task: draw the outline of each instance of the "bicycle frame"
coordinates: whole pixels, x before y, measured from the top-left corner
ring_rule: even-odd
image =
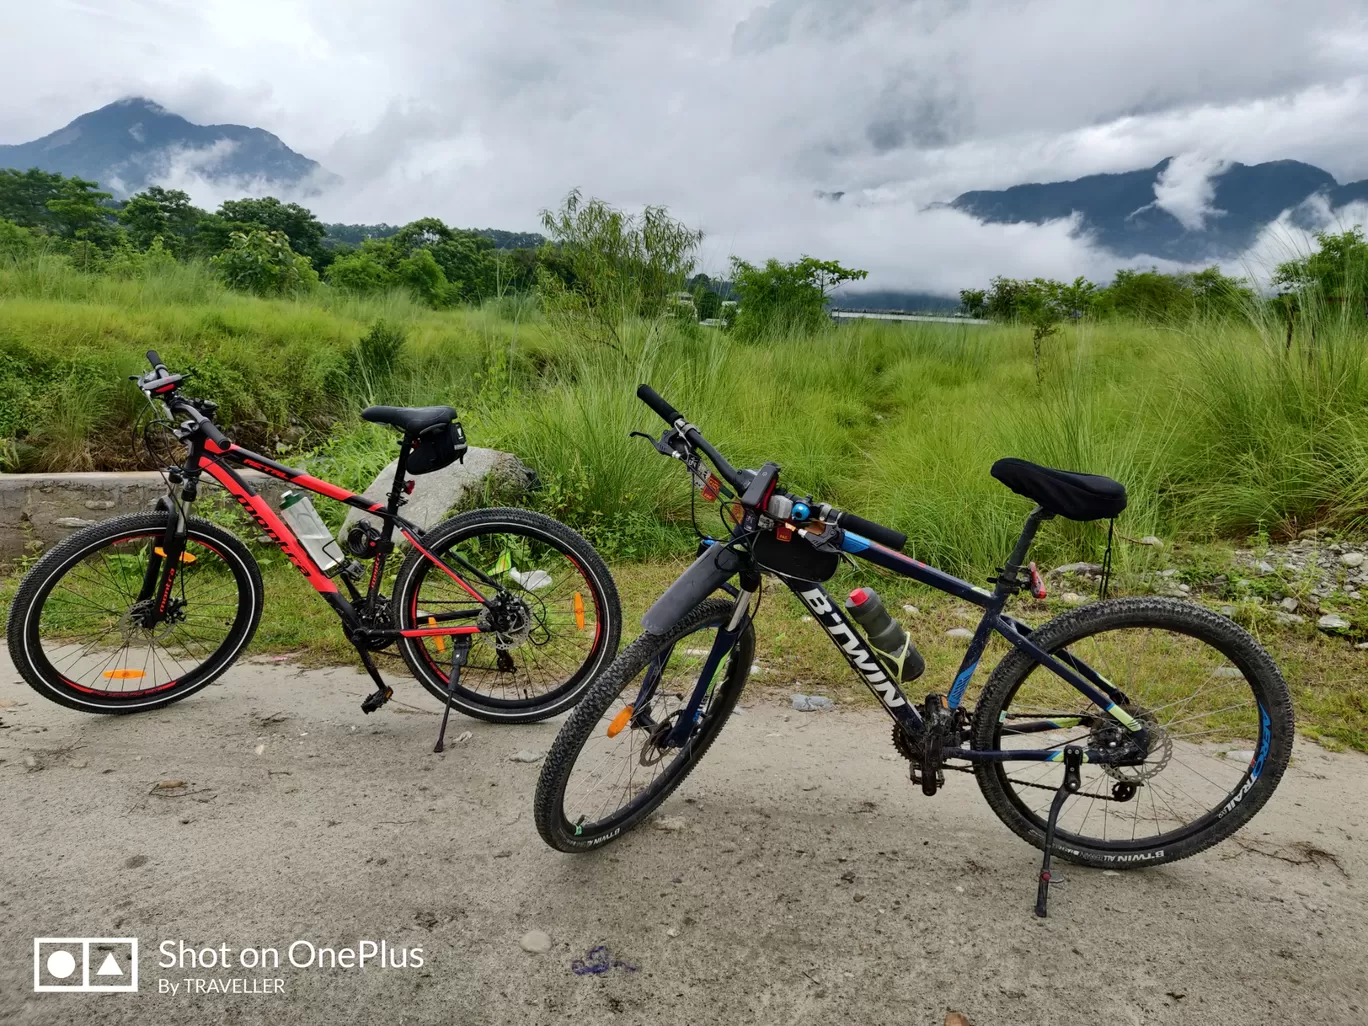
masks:
[[[1032,512],[994,591],[985,590],[846,529],[841,548],[843,552],[981,607],[985,610],[965,653],[946,699],[948,710],[958,710],[993,632],[1002,636],[1014,647],[1061,678],[1131,734],[1135,746],[1142,750],[1148,745],[1145,726],[1125,711],[1126,695],[1073,654],[1055,657],[1031,641],[1032,628],[1002,613],[1017,588],[1013,581],[1041,521],[1053,515],[1038,507]],[[884,708],[911,738],[925,733],[926,721],[906,696],[855,625],[845,615],[842,604],[819,583],[783,578]],[[695,690],[670,741],[684,742],[714,674],[744,626],[735,621],[717,634]],[[1064,752],[1058,748],[998,750],[978,750],[957,746],[946,748],[946,757],[979,762],[1033,761],[1064,762]],[[1097,721],[1101,716],[1071,715],[1069,723],[1046,719],[1011,724],[1010,731],[1014,735],[1040,733]],[[1101,764],[1124,762],[1131,759],[1131,750],[1106,751],[1090,747],[1083,752],[1083,761]],[[659,673],[648,672],[642,693]]]
[[[189,453],[180,471],[183,480],[182,501],[193,502],[197,496],[199,477],[205,473],[225,488],[340,617],[349,640],[362,643],[382,643],[401,637],[469,635],[480,633],[478,625],[449,623],[455,620],[471,620],[479,611],[460,610],[431,614],[429,626],[403,629],[371,626],[366,617],[376,609],[385,566],[395,546],[395,530],[471,597],[472,605],[482,608],[489,603],[485,596],[451,565],[427,550],[422,543],[423,530],[397,513],[407,491],[405,477],[408,449],[402,449],[392,489],[386,503],[374,503],[364,497],[232,443],[224,447],[197,435],[188,438]],[[324,573],[286,521],[232,467],[241,465],[361,510],[381,520],[380,536],[366,592],[362,595],[347,577],[341,577],[350,594],[350,599],[339,591],[337,581]],[[142,598],[151,597],[154,580],[161,599],[159,612],[164,609],[170,596],[184,540],[184,519],[179,507],[171,504],[177,519],[163,543],[164,557],[150,559]],[[459,569],[487,587],[497,589],[498,583],[455,553]]]

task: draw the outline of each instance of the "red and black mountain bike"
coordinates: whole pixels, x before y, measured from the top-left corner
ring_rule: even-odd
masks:
[[[450,709],[495,722],[527,722],[551,716],[572,706],[617,651],[622,619],[615,585],[603,561],[583,537],[549,517],[522,509],[492,508],[467,512],[424,530],[398,514],[415,485],[408,474],[434,471],[464,457],[466,439],[452,407],[369,407],[361,417],[403,431],[393,486],[385,503],[377,503],[232,443],[213,423],[216,404],[181,393],[182,375],[169,372],[155,351],[147,353],[154,369],[135,380],[151,402],[170,414],[169,428],[185,447],[185,460],[168,471],[169,491],[154,511],[114,518],[69,536],[44,555],[22,580],[9,614],[7,637],[12,660],[28,684],[54,702],[88,712],[129,713],[162,707],[193,694],[220,676],[247,647],[262,615],[263,589],[259,568],[246,546],[222,527],[187,514],[205,474],[224,487],[335,611],[377,688],[361,706],[369,714],[392,695],[371,654],[394,644],[417,679]],[[306,499],[300,511],[277,513],[232,467],[249,467],[372,516],[349,529],[344,554],[322,525]],[[396,530],[410,546],[387,597],[380,591],[387,563],[396,548]]]

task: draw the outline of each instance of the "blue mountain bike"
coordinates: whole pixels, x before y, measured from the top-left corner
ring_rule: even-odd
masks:
[[[721,497],[730,516],[724,538],[703,540],[696,560],[645,614],[642,635],[602,673],[561,729],[546,759],[535,796],[535,822],[544,841],[563,852],[586,852],[613,840],[645,819],[679,785],[715,740],[740,697],[755,653],[753,614],[763,575],[777,577],[792,590],[894,720],[892,742],[926,795],[936,794],[950,769],[973,773],[992,810],[1020,837],[1044,851],[1035,912],[1045,916],[1052,855],[1083,865],[1116,869],[1167,863],[1195,854],[1230,836],[1266,803],[1288,764],[1294,733],[1290,694],[1272,658],[1252,636],[1230,620],[1190,603],[1164,598],[1111,598],[1076,608],[1035,629],[1003,613],[1010,597],[1027,588],[1044,597],[1041,579],[1026,553],[1041,523],[1056,516],[1082,521],[1114,518],[1126,507],[1126,489],[1114,480],[1007,459],[993,465],[993,476],[1036,504],[990,592],[901,554],[906,535],[780,488],[777,465],[738,471],[671,405],[644,384],[636,394],[671,426],[653,445],[687,465],[706,498]],[[852,555],[981,607],[985,611],[948,691],[914,704],[898,684],[909,679],[905,665],[872,647],[823,584]],[[1011,645],[970,709],[962,704],[976,669],[994,633]]]

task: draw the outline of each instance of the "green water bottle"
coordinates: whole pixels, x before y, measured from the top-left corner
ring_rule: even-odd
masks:
[[[851,592],[845,603],[846,612],[863,628],[874,651],[901,682],[914,682],[925,670],[924,660],[904,630],[890,615],[876,592],[869,588],[858,588]]]

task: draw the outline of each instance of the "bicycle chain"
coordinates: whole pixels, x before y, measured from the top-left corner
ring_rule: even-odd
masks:
[[[893,740],[895,749],[910,762],[914,759],[909,743],[900,727],[895,724],[893,730]],[[1039,783],[1008,778],[1008,783],[1056,792],[1059,787]],[[1109,794],[1099,794],[1080,792],[1073,797],[1085,797],[1107,801],[1128,801],[1132,799],[1121,799]],[[943,763],[941,769],[972,774],[976,771],[973,766],[954,766]],[[1133,782],[1135,786],[1142,786],[1142,782]]]

